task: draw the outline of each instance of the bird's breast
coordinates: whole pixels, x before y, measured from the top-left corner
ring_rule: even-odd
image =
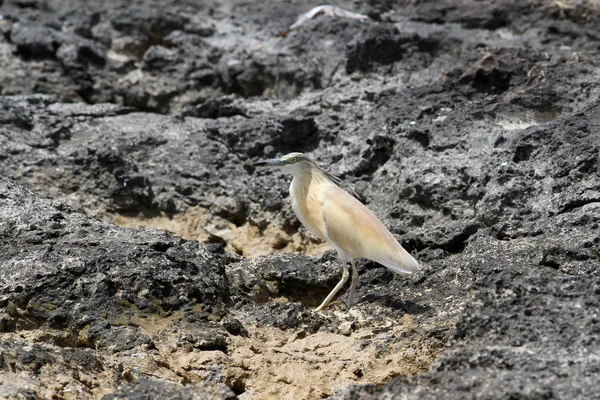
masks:
[[[304,182],[297,182],[295,178],[290,185],[290,195],[292,202],[292,207],[301,223],[312,233],[323,240],[327,240],[324,231],[324,223],[322,213],[322,204],[318,195],[318,191],[314,186]]]

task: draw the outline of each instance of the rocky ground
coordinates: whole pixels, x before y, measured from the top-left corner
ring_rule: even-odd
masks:
[[[196,399],[377,399],[382,398],[599,399],[600,359],[600,3],[591,0],[335,2],[343,8],[369,17],[360,19],[320,15],[289,31],[289,26],[318,3],[300,1],[254,2],[134,1],[82,2],[74,1],[0,0],[0,398],[138,399],[149,398]],[[287,189],[290,178],[277,171],[254,170],[253,161],[301,150],[350,184],[422,265],[415,277],[401,277],[372,262],[359,261],[358,305],[348,311],[342,300],[320,313],[312,312],[342,275],[334,253],[302,227],[291,210]]]

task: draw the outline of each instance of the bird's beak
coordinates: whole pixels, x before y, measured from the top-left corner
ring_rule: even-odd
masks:
[[[282,167],[288,164],[284,161],[280,159],[269,159],[252,164],[253,167]]]

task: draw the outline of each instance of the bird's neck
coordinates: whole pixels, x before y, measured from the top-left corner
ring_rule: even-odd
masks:
[[[292,174],[293,178],[292,182],[294,182],[294,184],[305,185],[309,184],[312,178],[312,174],[309,172],[303,172],[297,171],[299,172],[293,171]]]
[[[332,182],[331,182],[323,172],[315,169],[308,169],[302,170],[292,171],[293,178],[292,182],[292,186],[300,188],[304,188],[307,190],[310,186],[317,185],[336,185]]]

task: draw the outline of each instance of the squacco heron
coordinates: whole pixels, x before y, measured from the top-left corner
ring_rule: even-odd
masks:
[[[311,159],[304,154],[295,152],[286,155],[279,159],[272,159],[253,164],[253,166],[260,166],[281,168],[291,173],[293,177],[289,190],[293,208],[298,218],[305,227],[316,236],[330,243],[336,250],[343,268],[343,277],[315,311],[321,311],[348,281],[349,275],[347,260],[350,259],[352,267],[352,279],[347,301],[348,308],[352,307],[358,280],[358,273],[355,263],[355,258],[365,258],[376,262],[397,273],[411,274],[417,270],[418,263],[398,242],[392,234],[367,207],[340,186],[343,182],[322,169]]]

